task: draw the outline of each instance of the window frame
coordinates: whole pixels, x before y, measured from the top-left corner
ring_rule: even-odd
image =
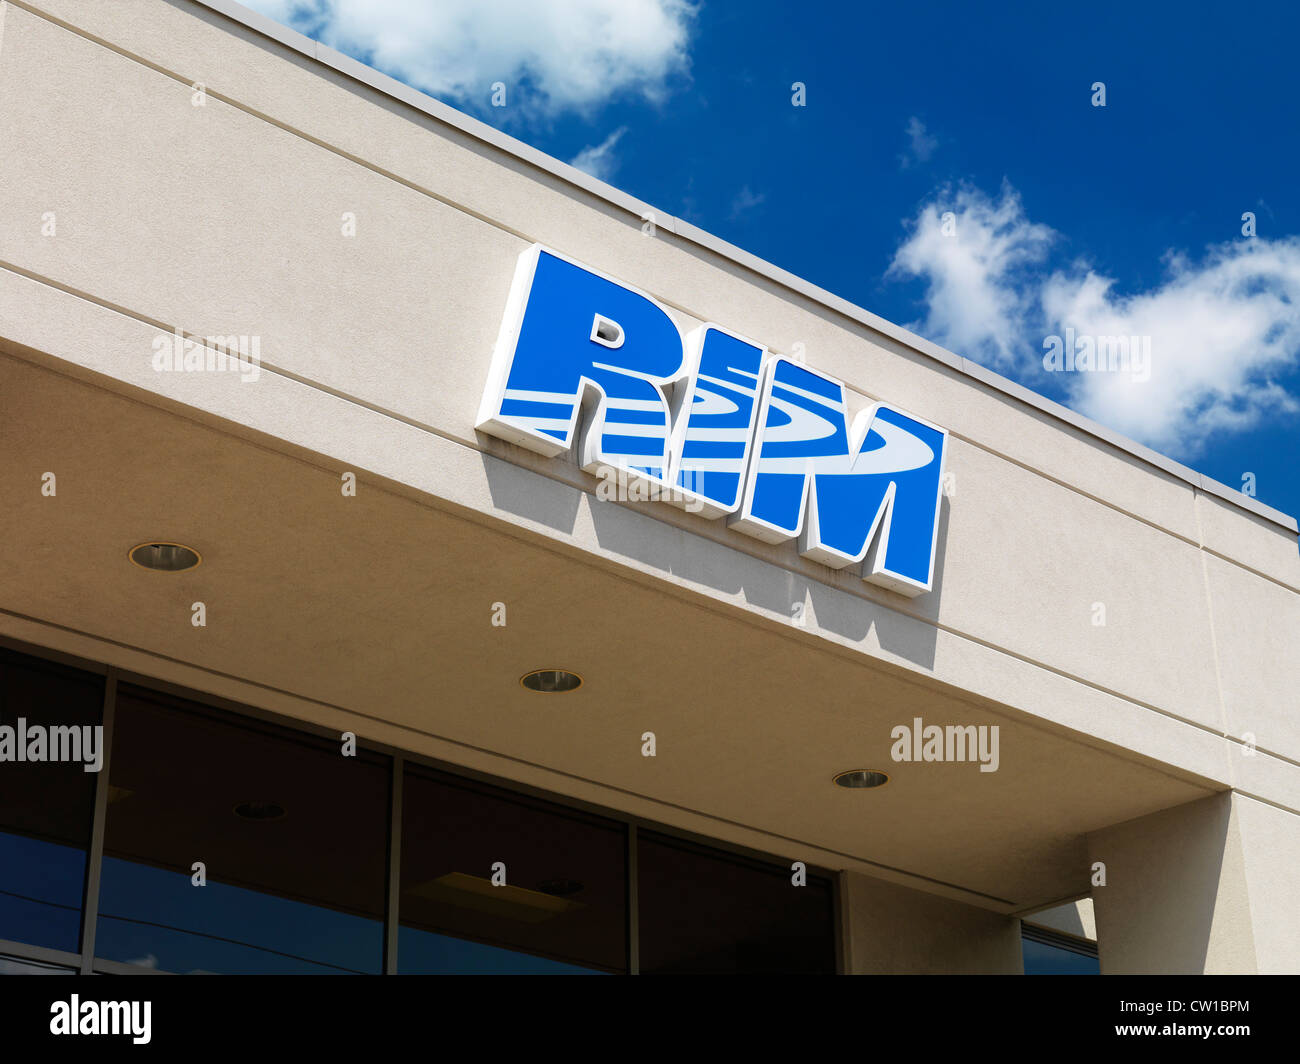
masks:
[[[335,741],[340,733],[318,724],[122,668],[0,635],[0,647],[30,657],[53,662],[104,678],[104,761],[96,777],[94,808],[82,901],[80,952],[74,953],[0,940],[0,955],[76,969],[78,974],[173,974],[94,956],[113,744],[113,725],[119,684],[126,684],[195,703],[207,709]],[[357,748],[388,758],[390,801],[387,826],[387,891],[384,918],[383,975],[397,975],[403,775],[407,763],[618,823],[625,828],[626,923],[628,975],[640,975],[637,873],[638,832],[642,830],[782,869],[788,868],[785,858],[514,780],[358,736]],[[829,881],[831,893],[835,974],[844,974],[845,897],[839,872],[805,861],[808,874]]]

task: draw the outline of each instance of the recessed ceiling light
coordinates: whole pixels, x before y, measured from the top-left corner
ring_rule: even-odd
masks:
[[[839,773],[833,777],[833,782],[838,786],[851,789],[874,788],[882,786],[888,782],[889,776],[885,773],[877,770],[863,769],[856,769]]]
[[[139,567],[155,571],[174,572],[184,571],[198,566],[202,560],[198,552],[191,548],[180,544],[167,542],[150,542],[139,544],[129,551],[129,560]]]
[[[583,681],[579,674],[559,669],[543,669],[530,672],[521,677],[520,682],[526,688],[533,691],[552,693],[562,693],[574,690],[581,686]]]
[[[281,819],[287,814],[283,806],[275,802],[265,801],[246,801],[236,804],[233,808],[234,813],[242,819],[253,821],[268,821]]]

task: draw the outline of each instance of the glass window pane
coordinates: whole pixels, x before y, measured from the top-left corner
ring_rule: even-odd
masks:
[[[1025,937],[1022,940],[1025,975],[1079,974],[1084,975],[1100,975],[1099,957]]]
[[[414,766],[407,766],[403,796],[399,963],[401,972],[450,973],[619,972],[627,967],[626,836],[623,825],[469,781],[457,780]],[[505,885],[492,885],[493,864],[504,863]]]
[[[103,699],[103,678],[0,648],[0,758],[0,856],[0,938],[78,953],[87,855],[92,824],[97,771],[86,771],[86,761],[28,761],[30,755],[50,756],[50,728],[79,727],[81,740],[89,737],[99,754],[98,733],[84,730],[100,728]],[[37,735],[42,736],[39,747],[31,744]],[[15,760],[21,745],[24,761]],[[85,757],[87,751],[71,751]]]
[[[642,831],[638,834],[638,884],[641,972],[647,974],[688,973],[835,973],[835,950],[832,884],[827,879],[810,875],[805,887],[792,886],[790,868],[749,859]]]
[[[117,699],[96,956],[173,972],[268,973],[378,973],[382,968],[390,761],[372,754],[342,757],[340,744],[122,684]],[[207,886],[193,885],[194,862],[205,864]]]

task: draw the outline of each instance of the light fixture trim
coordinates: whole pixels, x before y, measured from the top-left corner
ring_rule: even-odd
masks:
[[[128,552],[128,560],[137,567],[147,571],[173,573],[190,571],[201,565],[203,560],[200,552],[188,545],[170,541],[150,540],[134,545]],[[170,566],[151,565],[137,559],[137,554],[150,548],[171,548],[177,552],[186,552],[194,558],[190,564]]]
[[[841,788],[852,789],[874,789],[886,785],[890,780],[889,774],[877,769],[853,769],[837,773],[831,781]]]
[[[560,668],[533,669],[520,677],[520,683],[525,689],[540,693],[568,693],[580,688],[584,682],[583,677],[575,672]]]

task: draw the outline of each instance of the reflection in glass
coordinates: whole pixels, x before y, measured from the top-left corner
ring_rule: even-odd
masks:
[[[72,975],[77,974],[75,969],[5,956],[0,956],[0,975]]]
[[[1099,960],[1095,953],[1085,952],[1082,944],[1072,949],[1063,944],[1040,941],[1025,935],[1022,939],[1024,967],[1024,975],[1054,975],[1063,974],[1100,975]]]
[[[638,885],[641,972],[647,974],[705,973],[710,974],[778,973],[835,973],[833,894],[831,881],[809,874],[806,886],[793,886],[790,869],[706,848],[681,840],[639,832]]]
[[[77,954],[96,784],[102,782],[107,808],[95,954],[99,959],[170,972],[261,973],[378,973],[383,967],[391,761],[370,752],[344,757],[337,742],[124,683],[117,692],[110,779],[102,780],[79,763],[0,762],[0,939]],[[402,972],[513,973],[621,973],[629,966],[628,828],[624,823],[410,763],[404,767],[398,963]],[[835,968],[832,883],[815,875],[796,889],[787,867],[641,830],[637,849],[641,970],[648,972],[831,972]],[[0,649],[0,725],[98,726],[103,703],[103,678]],[[57,964],[0,956],[0,971],[66,971]],[[1026,971],[1041,953],[1026,944]]]
[[[621,972],[627,968],[626,835],[622,825],[559,806],[409,765],[404,780],[398,965],[401,972],[448,973],[534,973]],[[505,878],[504,885],[492,884],[494,863]]]
[[[118,692],[96,951],[98,957],[174,972],[265,973],[377,973],[381,971],[386,867],[389,761],[365,752],[344,758],[339,744],[122,684]],[[203,863],[206,886],[194,885],[197,861]]]
[[[87,852],[93,818],[96,772],[85,772],[85,762],[0,760],[0,939],[78,953]],[[103,678],[0,648],[0,725],[13,730],[12,743],[18,745],[21,717],[28,732],[55,727],[98,727],[102,720]]]

